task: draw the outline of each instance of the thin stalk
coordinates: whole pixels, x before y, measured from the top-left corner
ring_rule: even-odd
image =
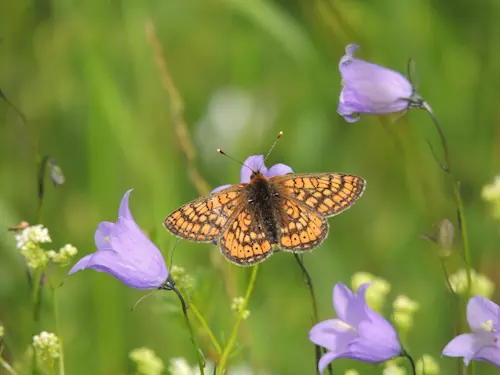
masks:
[[[9,374],[14,375],[19,375],[15,370],[4,358],[0,356],[0,364]]]
[[[305,282],[308,287],[312,301],[313,315],[314,324],[318,323],[319,317],[316,297],[312,281],[312,279],[300,257],[297,253],[294,253],[294,256],[297,262],[303,273],[305,280]],[[317,366],[319,362],[323,352],[321,347],[315,344],[315,364],[316,372],[318,372],[318,368]],[[330,362],[328,366],[330,375],[334,374],[333,373],[333,368]]]
[[[472,288],[471,263],[470,249],[469,245],[467,228],[463,202],[460,191],[460,186],[458,182],[454,186],[454,194],[456,198],[458,207],[458,214],[460,231],[462,239],[462,243],[464,255],[464,260],[466,267],[466,272],[468,284],[467,285],[467,294],[470,298]]]
[[[235,344],[239,328],[240,325],[243,319],[243,315],[248,306],[248,302],[254,288],[259,267],[259,265],[253,266],[250,281],[248,285],[242,306],[232,330],[229,340],[222,354],[219,364],[217,375],[223,375],[228,361],[229,356]]]
[[[62,332],[60,328],[60,322],[59,311],[56,288],[51,285],[52,294],[54,307],[54,317],[57,335],[60,341],[59,350],[59,362],[58,360],[59,368],[59,375],[65,375],[64,355],[62,335]]]
[[[170,274],[169,277],[165,282],[159,289],[172,290],[176,293],[181,303],[183,315],[185,319],[185,322],[189,332],[190,338],[196,352],[196,356],[198,365],[199,366],[200,374],[204,374],[205,361],[201,353],[202,353],[200,348],[196,340],[194,332],[188,314],[188,308],[182,295],[176,287],[174,282]]]
[[[39,317],[39,309],[40,299],[39,301],[40,293],[40,285],[42,273],[42,269],[38,268],[34,270],[34,275],[32,279],[33,287],[32,292],[33,316],[33,320],[35,324],[35,326],[38,321]]]
[[[205,331],[211,343],[215,349],[218,355],[220,355],[222,351],[221,347],[216,338],[212,330],[211,329],[203,316],[194,304],[191,301],[190,306],[190,310],[194,315],[198,321],[200,325]]]
[[[451,176],[453,180],[453,192],[456,200],[460,227],[460,231],[462,239],[462,243],[464,255],[464,259],[468,284],[467,286],[468,290],[468,295],[470,296],[472,287],[471,266],[471,260],[465,214],[463,202],[460,191],[460,187],[459,183],[455,178],[452,172],[448,146],[446,138],[438,121],[431,108],[427,103],[423,102],[422,107],[428,112],[439,135],[444,153],[445,165],[440,163],[431,145],[431,150],[435,159],[443,170],[445,172]]]
[[[409,353],[404,350],[403,351],[402,356],[408,359],[409,362],[412,369],[412,374],[415,375],[416,375],[416,368],[415,363],[413,359],[409,354]]]

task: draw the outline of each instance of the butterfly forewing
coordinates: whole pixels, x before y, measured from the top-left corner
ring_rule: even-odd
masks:
[[[229,225],[220,239],[219,246],[222,253],[229,261],[241,266],[250,266],[262,261],[272,254],[272,239],[268,238],[267,231],[262,222],[258,221],[260,217],[247,206],[240,211],[235,218]]]
[[[366,183],[364,179],[353,175],[337,173],[319,173],[317,174],[296,174],[273,177],[269,180],[278,187],[284,197],[294,200],[302,202],[309,207],[318,213],[327,217],[336,215],[351,207],[363,193],[365,188]]]
[[[165,228],[175,235],[188,240],[198,242],[210,242],[218,239],[222,234],[232,218],[243,208],[243,203],[241,199],[244,185],[238,184],[225,189],[208,196],[190,202],[182,206],[167,217],[164,222]]]

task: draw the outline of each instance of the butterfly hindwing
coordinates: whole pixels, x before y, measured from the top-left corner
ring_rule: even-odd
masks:
[[[268,237],[267,232],[262,220],[247,206],[242,209],[228,226],[220,239],[219,246],[222,253],[229,261],[240,266],[251,266],[263,261],[272,254],[272,239]]]
[[[277,212],[276,220],[279,234],[279,242],[278,246],[285,251],[301,252],[311,250],[321,244],[328,234],[328,223],[324,215],[319,214],[303,203],[292,200],[285,197],[282,201],[281,207]]]
[[[184,239],[196,242],[209,242],[216,241],[222,234],[232,218],[242,206],[241,200],[243,185],[239,184],[230,187],[205,197],[194,200],[182,206],[167,217],[164,222],[165,228],[175,235]]]

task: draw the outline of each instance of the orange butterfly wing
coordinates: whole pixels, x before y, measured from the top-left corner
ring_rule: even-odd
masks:
[[[231,221],[237,214],[243,206],[241,198],[245,184],[237,184],[207,196],[192,201],[182,206],[170,214],[164,221],[164,227],[178,237],[195,242],[208,242],[217,241]]]

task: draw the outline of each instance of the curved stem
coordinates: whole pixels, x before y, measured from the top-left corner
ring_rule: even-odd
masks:
[[[170,274],[167,279],[160,287],[159,289],[167,290],[171,290],[175,292],[179,299],[182,307],[183,317],[184,315],[186,325],[188,328],[190,339],[195,349],[198,366],[199,366],[200,374],[204,374],[205,362],[202,353],[198,344],[195,337],[194,331],[191,324],[188,314],[188,307],[182,295],[175,285],[175,283]]]
[[[416,375],[416,368],[415,363],[413,359],[409,354],[409,353],[404,350],[403,351],[402,356],[408,359],[409,363],[410,363],[412,370],[412,374],[415,375]]]
[[[248,285],[242,306],[232,330],[229,340],[222,354],[219,364],[217,375],[222,375],[225,373],[225,369],[229,356],[231,353],[232,349],[235,344],[239,327],[243,319],[243,316],[247,308],[249,299],[252,293],[253,289],[255,285],[257,273],[258,273],[259,265],[255,265],[252,269],[251,277]]]
[[[302,271],[305,279],[305,282],[308,287],[310,294],[312,302],[313,314],[314,324],[318,323],[319,319],[318,309],[317,304],[314,288],[312,283],[312,279],[299,255],[296,253],[294,253],[294,257]],[[318,364],[322,354],[322,349],[319,345],[315,345],[315,367],[317,372],[317,364]],[[333,368],[330,362],[328,366],[329,372],[332,375],[333,373]]]
[[[4,358],[0,356],[0,364],[9,374],[14,375],[18,375],[18,374],[15,370]]]
[[[467,228],[465,215],[464,211],[464,207],[460,191],[460,186],[457,181],[454,185],[454,194],[457,201],[459,226],[462,239],[462,243],[464,255],[464,260],[466,268],[466,272],[468,284],[467,285],[468,296],[471,296],[472,283],[471,268],[471,259]]]
[[[212,330],[211,329],[203,316],[194,304],[191,301],[190,306],[190,310],[194,315],[198,321],[198,322],[205,331],[206,332],[209,339],[216,351],[219,355],[221,354],[222,350]]]

